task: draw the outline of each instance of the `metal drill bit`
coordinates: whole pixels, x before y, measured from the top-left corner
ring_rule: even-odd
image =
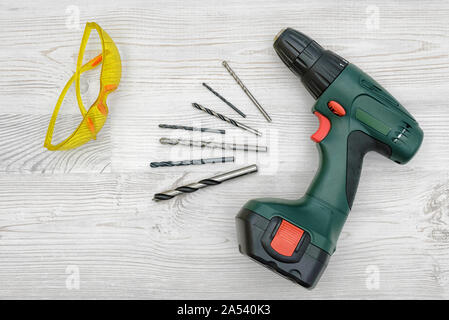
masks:
[[[214,133],[225,134],[226,131],[222,129],[214,129],[206,128],[200,127],[202,128],[187,126],[177,125],[159,124],[160,129],[161,128],[176,129],[180,129],[192,131],[197,131]]]
[[[257,172],[257,165],[254,164],[249,166],[218,175],[210,178],[201,180],[201,181],[183,186],[177,188],[172,190],[168,190],[164,192],[155,194],[153,198],[154,201],[167,200],[171,199],[174,197],[183,193],[191,193],[208,186],[217,185],[225,181],[245,175],[251,173]]]
[[[150,163],[150,167],[154,168],[161,167],[183,166],[188,165],[198,165],[210,163],[217,163],[234,162],[235,158],[232,156],[230,157],[226,157],[210,158],[191,160],[174,161],[152,162]]]
[[[229,123],[235,126],[260,136],[262,135],[260,132],[250,127],[235,120],[229,118],[210,109],[202,106],[197,103],[192,103],[192,106],[209,114]]]
[[[164,137],[160,139],[160,144],[171,145],[179,145],[194,146],[203,148],[207,147],[208,148],[215,148],[235,150],[249,151],[262,152],[267,152],[267,146],[251,145],[247,144],[223,143],[201,140],[200,141],[196,140],[191,140],[176,138],[168,138]]]
[[[205,83],[203,81],[202,85],[208,89],[211,92],[215,95],[230,107],[240,115],[244,118],[246,118],[246,115],[231,103]]]
[[[240,79],[231,68],[226,61],[223,61],[222,64],[237,83],[249,98],[262,114],[269,123],[273,120],[271,118],[252,94],[246,87]]]

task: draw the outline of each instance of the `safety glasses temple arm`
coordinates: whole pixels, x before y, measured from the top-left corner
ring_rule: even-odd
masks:
[[[77,61],[77,63],[75,75],[75,82],[76,96],[79,108],[82,115],[85,116],[87,112],[82,101],[80,90],[80,77],[82,66],[82,62],[84,55],[86,46],[89,39],[90,35],[92,29],[95,28],[96,23],[87,23],[84,32],[79,51]]]

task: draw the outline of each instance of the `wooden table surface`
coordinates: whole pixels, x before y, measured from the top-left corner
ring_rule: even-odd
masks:
[[[449,107],[449,2],[440,1],[245,1],[237,0],[131,1],[1,1],[0,10],[0,298],[202,298],[288,299],[347,298],[352,299],[449,298]],[[319,124],[310,110],[314,102],[299,80],[285,67],[272,48],[273,37],[286,25],[298,29],[365,70],[392,93],[418,120],[426,135],[422,147],[414,159],[403,167],[375,154],[367,154],[354,206],[340,237],[338,247],[317,287],[311,292],[263,268],[238,252],[234,217],[248,198],[271,196],[293,199],[303,195],[318,166],[318,152],[309,138]],[[57,97],[74,70],[84,24],[93,20],[106,30],[119,48],[123,66],[120,87],[107,99],[111,114],[96,140],[74,150],[51,152],[43,148],[43,140]],[[244,122],[265,132],[259,143],[269,145],[269,153],[261,154],[164,146],[157,141],[161,136],[223,139],[212,134],[202,136],[185,131],[158,128],[159,123],[191,125],[227,129],[226,141],[251,142],[255,137],[192,108],[190,102],[200,102],[238,120],[239,116],[200,85],[204,80],[249,115]],[[165,202],[152,202],[153,193],[252,163],[258,163],[261,172]],[[236,163],[152,169],[148,162],[224,155],[235,155]],[[58,132],[70,132],[80,120],[73,88],[68,94],[57,123]],[[226,59],[274,120],[269,125],[220,64]],[[98,72],[82,77],[81,90],[85,101],[94,101],[98,92]],[[85,53],[92,58],[99,50],[93,44]]]

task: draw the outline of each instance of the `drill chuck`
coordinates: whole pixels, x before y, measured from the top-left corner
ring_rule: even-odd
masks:
[[[306,35],[291,28],[286,28],[275,37],[274,48],[281,59],[289,68],[293,72],[299,76],[307,89],[315,99],[318,99],[321,95],[338,76],[348,64],[347,61],[331,51],[323,49],[318,43]]]

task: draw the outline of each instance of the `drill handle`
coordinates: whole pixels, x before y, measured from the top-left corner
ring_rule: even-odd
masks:
[[[347,140],[347,159],[346,182],[346,194],[349,207],[351,209],[361,174],[363,159],[366,153],[370,151],[375,151],[388,158],[391,156],[391,149],[388,145],[383,143],[369,135],[361,131],[352,131]]]
[[[362,131],[357,130],[345,135],[331,130],[324,140],[318,143],[318,148],[320,152],[320,165],[317,173],[312,183],[307,192],[307,194],[325,202],[346,215],[351,208],[353,203],[360,177],[362,167],[363,159],[366,153],[370,151],[375,151],[387,157],[391,157],[391,148],[387,145],[381,142]]]

